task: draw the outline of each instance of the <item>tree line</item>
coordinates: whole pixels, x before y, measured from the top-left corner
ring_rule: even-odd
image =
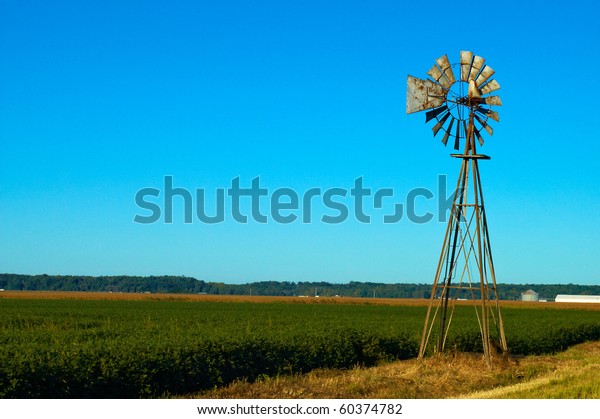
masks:
[[[177,293],[227,295],[288,296],[352,297],[391,298],[430,298],[431,284],[399,283],[393,284],[369,282],[351,282],[347,283],[268,281],[264,281],[242,284],[228,284],[220,282],[207,282],[190,277],[182,276],[97,276],[33,275],[9,274],[0,274],[0,289],[6,290],[51,291],[119,292],[134,293]],[[588,295],[600,295],[600,285],[582,285],[570,284],[498,284],[499,298],[505,300],[519,300],[522,293],[530,289],[536,291],[542,299],[553,300],[557,294]]]

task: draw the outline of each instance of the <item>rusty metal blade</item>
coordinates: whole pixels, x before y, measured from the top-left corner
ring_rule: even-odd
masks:
[[[476,83],[473,79],[469,81],[468,92],[468,98],[471,99],[476,99],[481,98],[481,93],[477,87]]]
[[[468,130],[466,121],[462,121],[463,123],[464,130],[465,136],[466,141],[468,142],[467,145],[469,149],[471,148],[470,145],[468,134]]]
[[[461,124],[457,123],[456,128],[456,134],[454,144],[454,148],[455,150],[459,150],[460,144],[460,125]]]
[[[482,94],[485,94],[490,93],[499,89],[500,89],[500,87],[499,83],[495,80],[491,80],[484,85],[485,86],[480,87]]]
[[[454,148],[455,150],[459,150],[460,144],[460,120],[456,125],[456,133],[455,137]]]
[[[473,53],[469,51],[462,51],[461,50],[460,55],[461,80],[466,82],[467,80],[468,82],[469,72],[472,63],[472,59]]]
[[[486,116],[487,117],[492,119],[498,122],[500,121],[498,112],[492,111],[492,110],[479,107],[478,106],[475,110],[480,113]]]
[[[447,77],[441,77],[439,80],[439,82],[444,88],[449,89],[452,84],[445,78]]]
[[[445,91],[443,87],[429,80],[423,80],[412,76],[408,76],[407,83],[406,114],[410,114],[428,109],[436,108],[444,104],[445,96]]]
[[[486,65],[477,77],[475,81],[478,87],[482,84],[494,74],[495,72],[492,68]]]
[[[475,55],[473,58],[473,61],[469,75],[469,81],[471,80],[475,80],[483,66],[485,61],[485,59],[479,56]]]
[[[426,73],[430,76],[436,81],[440,84],[446,88],[450,87],[452,83],[444,76],[444,74],[437,65],[438,64],[434,64],[430,70]]]
[[[448,67],[444,72],[444,74],[448,80],[449,80],[450,84],[454,84],[456,81],[455,77],[453,73],[452,67]]]
[[[438,81],[442,76],[442,72],[438,67],[437,65],[433,65],[432,67],[427,73],[433,80]]]
[[[446,54],[436,59],[436,63],[442,71],[444,71],[451,66],[448,58]]]
[[[474,116],[477,120],[488,133],[491,137],[493,134],[493,128],[487,124],[487,122],[483,120],[476,114],[474,114]]]
[[[500,122],[500,120],[498,112],[489,110],[487,113],[488,117],[492,119],[497,122]]]
[[[434,118],[435,118],[440,114],[445,111],[448,110],[448,106],[446,105],[440,107],[427,112],[426,113],[426,122],[428,122]]]
[[[446,54],[436,60],[436,63],[442,71],[444,75],[450,84],[452,84],[455,82],[455,78],[448,58]]]
[[[486,123],[484,125],[483,123],[483,128],[487,131],[490,136],[494,135],[493,134],[493,128],[489,125]]]
[[[479,130],[475,129],[474,131],[480,145],[483,146],[484,142],[484,140],[482,136],[481,135]]]
[[[450,112],[447,112],[438,122],[432,129],[434,137],[436,136],[439,131],[443,126],[446,121],[450,115]]]
[[[448,139],[450,135],[455,119],[453,116],[443,138],[442,137],[442,142],[446,147]]]
[[[499,97],[500,96],[489,96],[485,98],[485,103],[489,105],[502,106],[502,103]]]

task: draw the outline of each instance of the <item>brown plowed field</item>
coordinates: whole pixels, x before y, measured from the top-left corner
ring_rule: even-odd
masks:
[[[80,292],[59,291],[1,291],[0,298],[40,299],[79,300],[97,300],[166,301],[231,302],[266,303],[278,302],[282,303],[329,304],[354,304],[379,305],[427,306],[429,299],[378,298],[330,297],[296,297],[262,296],[216,295],[143,293]],[[572,303],[501,301],[501,307],[528,308],[547,308],[600,310],[600,303]],[[471,301],[458,301],[458,305],[470,305]]]

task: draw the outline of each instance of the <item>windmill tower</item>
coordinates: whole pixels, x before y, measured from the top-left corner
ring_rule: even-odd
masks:
[[[427,73],[431,79],[420,79],[408,75],[406,110],[408,114],[426,110],[426,122],[434,120],[433,134],[443,133],[442,142],[445,146],[451,139],[455,149],[460,150],[462,145],[462,154],[450,154],[461,161],[461,166],[442,248],[432,288],[419,350],[419,358],[423,358],[431,344],[435,352],[442,352],[445,348],[457,301],[467,299],[474,305],[486,362],[491,365],[492,342],[503,352],[508,351],[499,304],[495,274],[478,164],[480,160],[490,160],[489,156],[477,153],[475,138],[481,147],[484,142],[482,135],[484,129],[490,136],[494,132],[488,121],[493,120],[499,123],[499,115],[491,108],[502,105],[500,98],[489,94],[501,88],[498,82],[491,78],[495,71],[486,64],[484,59],[468,51],[461,51],[459,64],[452,65],[446,55],[440,57]],[[457,71],[458,79],[454,76],[453,66]]]

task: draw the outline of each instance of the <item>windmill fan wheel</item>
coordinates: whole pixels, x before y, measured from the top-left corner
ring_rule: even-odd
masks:
[[[426,122],[437,121],[432,129],[434,136],[443,131],[442,143],[446,145],[452,138],[456,151],[460,148],[461,139],[467,139],[470,124],[473,130],[473,137],[477,139],[481,146],[484,142],[481,131],[485,130],[489,135],[493,135],[493,128],[489,125],[490,119],[499,123],[499,114],[491,108],[502,105],[500,98],[490,94],[500,89],[499,83],[491,77],[495,74],[493,69],[485,63],[485,59],[468,51],[460,51],[460,62],[456,64],[450,64],[447,54],[439,58],[427,73],[430,78],[424,80],[408,75],[406,111],[408,114],[422,111],[426,111]]]

